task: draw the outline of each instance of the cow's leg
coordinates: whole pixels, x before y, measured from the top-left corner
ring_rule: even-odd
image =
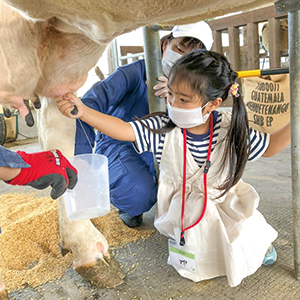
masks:
[[[64,205],[63,199],[61,196],[58,200],[58,206],[61,240],[62,254],[69,250],[73,253],[73,268],[86,280],[98,287],[102,287],[111,288],[121,284],[125,275],[121,270],[119,265],[110,253],[108,244],[105,238],[94,226],[90,220],[72,221],[67,218]],[[42,98],[42,106],[37,115],[38,124],[38,135],[43,149],[47,150],[57,148],[61,150],[67,157],[73,155],[75,135],[75,121],[67,118],[60,114],[54,101],[50,99]]]
[[[58,201],[59,219],[61,239],[62,254],[67,250],[71,250],[73,254],[73,268],[86,280],[98,287],[112,288],[123,283],[124,275],[118,263],[110,253],[108,244],[105,238],[93,225],[90,220],[71,221],[67,218],[62,197]]]
[[[8,295],[4,284],[3,281],[1,274],[0,272],[0,300],[6,300],[8,299]]]

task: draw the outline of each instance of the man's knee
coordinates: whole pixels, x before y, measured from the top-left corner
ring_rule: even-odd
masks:
[[[155,204],[156,200],[157,190],[157,186],[152,178],[145,178],[141,177],[139,178],[131,179],[126,182],[128,183],[121,186],[118,186],[111,190],[111,201],[116,207],[129,214],[133,216],[141,214],[151,209],[151,207]]]
[[[156,201],[157,187],[153,174],[151,172],[150,167],[136,152],[128,151],[119,152],[113,162],[112,159],[109,168],[109,173],[111,193],[111,202],[118,208],[132,215],[138,215],[149,210],[153,206]]]

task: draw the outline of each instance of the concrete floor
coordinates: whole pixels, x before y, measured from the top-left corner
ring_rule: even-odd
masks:
[[[244,300],[257,299],[261,300],[278,299],[300,299],[300,282],[295,279],[293,261],[293,240],[291,179],[290,146],[272,158],[262,158],[256,162],[248,164],[243,179],[254,186],[261,197],[260,210],[266,219],[279,233],[278,238],[274,243],[278,256],[277,262],[272,266],[262,267],[254,274],[244,279],[240,285],[234,288],[228,287],[226,278],[222,277],[197,283],[193,282],[181,277],[173,268],[167,264],[167,239],[157,232],[150,238],[143,242],[136,242],[129,244],[123,248],[113,250],[114,255],[124,268],[126,274],[125,283],[114,289],[97,289],[85,281],[71,268],[66,272],[62,278],[52,283],[48,283],[37,288],[29,288],[14,291],[9,294],[10,299],[55,300],[67,300],[100,299],[111,300],[120,299],[124,300],[143,299],[151,300],[208,299],[216,299],[221,300],[225,299]],[[22,149],[28,151],[38,151],[39,147],[35,138],[30,143],[24,142],[18,145],[14,144],[8,146],[13,150]],[[153,227],[154,209],[145,214],[145,222]],[[1,193],[9,192],[10,186],[1,184]],[[13,188],[15,193],[17,188]]]

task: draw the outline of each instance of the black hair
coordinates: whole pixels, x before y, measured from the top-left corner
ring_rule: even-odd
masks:
[[[183,45],[187,48],[193,50],[198,49],[202,49],[207,50],[206,47],[201,40],[198,39],[193,37],[185,37],[181,40],[180,45]],[[169,42],[173,39],[175,38],[173,36],[171,32],[171,34],[165,36],[161,38],[160,43],[161,41],[161,51],[163,54],[163,45],[165,40],[167,40]]]
[[[181,82],[186,83],[191,89],[191,91],[197,93],[203,101],[202,105],[221,97],[223,102],[227,99],[230,88],[235,82],[237,78],[237,73],[233,71],[227,59],[221,54],[212,51],[194,50],[182,56],[182,57],[175,62],[170,71],[169,78],[169,84],[171,87],[174,83]],[[225,181],[219,188],[222,191],[220,196],[222,196],[233,186],[240,180],[247,162],[250,151],[250,142],[248,120],[246,109],[243,101],[240,95],[235,95],[233,98],[232,115],[229,129],[225,139],[225,149],[222,166],[220,166],[221,172],[224,168],[226,162],[229,162],[229,171]],[[166,133],[174,129],[176,125],[170,120],[165,127],[151,131],[162,134]],[[141,119],[149,117],[147,116]]]

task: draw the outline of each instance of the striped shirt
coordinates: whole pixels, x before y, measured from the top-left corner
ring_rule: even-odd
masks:
[[[135,133],[136,140],[133,144],[135,149],[139,153],[146,151],[150,151],[154,153],[158,163],[160,163],[165,138],[165,134],[155,134],[146,128],[138,121],[130,122],[130,123]],[[206,160],[208,149],[210,132],[209,131],[205,134],[201,135],[197,135],[191,134],[187,129],[187,146],[197,164],[201,167]],[[269,134],[260,132],[255,130],[250,127],[250,135],[251,149],[248,161],[254,161],[261,157],[266,150],[269,144]],[[142,121],[152,129],[157,129],[166,125],[170,119],[168,116],[155,116]],[[220,129],[222,115],[219,111],[214,111],[213,114],[214,121],[212,146],[212,152],[216,144]]]

